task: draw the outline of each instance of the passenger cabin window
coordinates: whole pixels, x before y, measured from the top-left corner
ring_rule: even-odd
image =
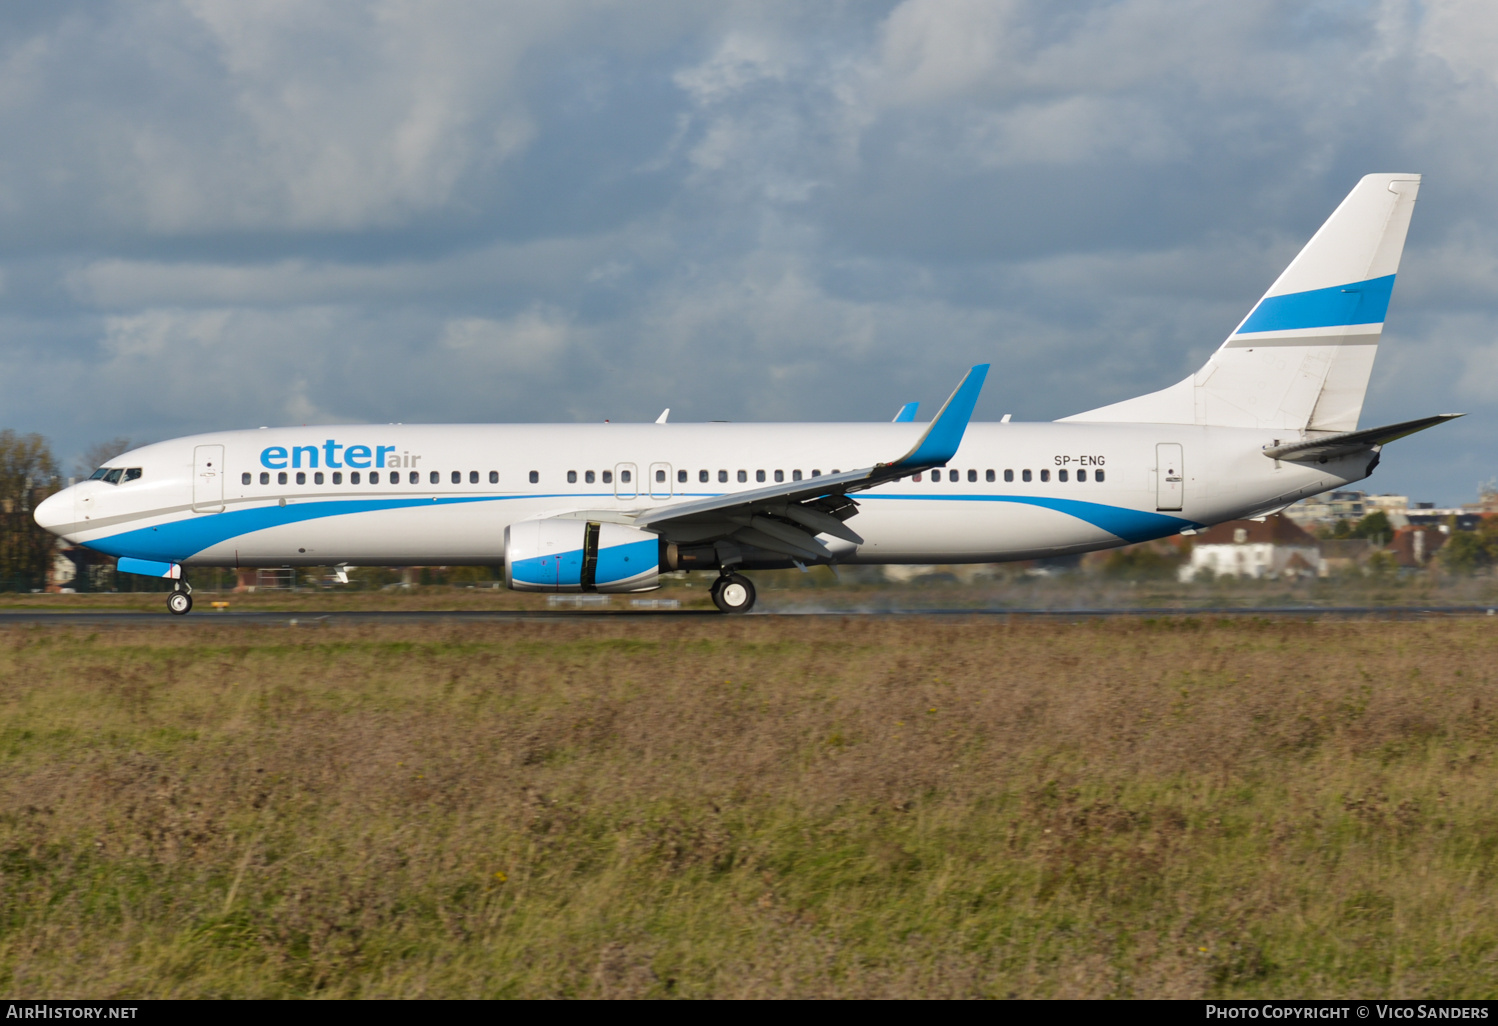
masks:
[[[626,484],[632,482],[632,472],[629,470],[620,470],[619,477],[620,483]]]
[[[341,485],[343,482],[343,473],[335,471],[332,475],[332,483],[335,485]]]
[[[821,476],[821,471],[818,469],[814,469],[811,471],[811,475],[813,478]]]
[[[248,485],[252,483],[252,475],[249,471],[242,473],[242,485]]]
[[[380,475],[378,471],[372,471],[369,476],[369,484],[376,485],[380,483]]]
[[[968,470],[968,481],[971,483],[976,483],[977,479],[977,470]],[[992,480],[992,471],[988,471],[988,476],[989,480]]]
[[[748,475],[746,470],[739,470],[736,476],[738,483],[746,483],[748,479]]]
[[[1101,469],[1097,469],[1094,475],[1095,482],[1102,483],[1105,481],[1105,472]]]
[[[585,471],[584,478],[585,483],[592,484],[596,481],[595,471],[590,470]]]
[[[755,474],[755,478],[757,482],[762,483],[766,481],[766,471],[762,470],[757,470]]]
[[[666,471],[663,469],[656,469],[655,474],[655,481],[658,483],[665,483],[667,479]]]
[[[798,481],[802,480],[802,473],[799,469],[793,471],[792,476],[793,481]]]
[[[296,473],[296,484],[301,485],[306,485],[306,473],[301,471]]]
[[[613,471],[606,470],[601,473],[602,483],[609,484],[613,482]]]
[[[785,479],[783,470],[778,469],[774,471],[774,481],[778,483],[783,482]]]
[[[431,471],[429,475],[429,483],[434,485],[440,483],[440,472],[435,471]]]
[[[528,477],[530,483],[535,484],[539,482],[539,472],[535,470],[530,470]]]
[[[569,484],[573,484],[577,483],[577,473],[574,469],[567,471],[567,481]]]
[[[1047,483],[1050,479],[1050,473],[1049,469],[1042,469],[1040,472],[1040,480]]]
[[[724,469],[720,469],[718,472],[718,483],[728,483],[728,472]]]
[[[259,476],[259,483],[262,485],[268,485],[270,482],[270,476],[269,472],[261,472]]]
[[[480,480],[479,472],[475,470],[469,472],[469,484],[478,484]]]
[[[323,472],[319,471],[314,473],[314,483],[318,485],[323,485],[325,480]]]
[[[278,473],[277,478],[277,483],[283,485],[288,484],[288,476],[287,472],[283,471]]]
[[[1086,482],[1087,478],[1087,472],[1084,468],[1077,471],[1077,482]]]
[[[350,472],[349,479],[351,484],[356,485],[361,484],[361,473],[357,471]]]
[[[489,483],[496,484],[499,482],[499,472],[491,470],[489,473]],[[591,471],[590,473],[589,479],[591,482]]]
[[[451,472],[451,484],[457,485],[461,483],[462,479],[462,473],[456,470]]]
[[[677,470],[677,483],[688,483],[688,472],[685,470]]]
[[[1029,468],[1022,471],[1022,481],[1027,483],[1032,481],[1032,472]]]

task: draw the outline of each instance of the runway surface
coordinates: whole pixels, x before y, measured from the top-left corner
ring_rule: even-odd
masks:
[[[311,626],[355,624],[374,624],[550,622],[554,623],[718,618],[724,615],[714,610],[640,610],[598,611],[562,610],[450,611],[334,611],[330,612],[206,611],[177,617],[164,612],[0,610],[0,626],[161,626],[262,625]],[[801,609],[769,610],[747,614],[752,617],[773,616],[837,618],[848,617],[938,617],[1063,619],[1121,617],[1354,617],[1384,619],[1498,615],[1498,608],[1485,605],[1448,606],[1266,607],[1043,609],[1005,608],[976,608],[879,610],[871,609]]]

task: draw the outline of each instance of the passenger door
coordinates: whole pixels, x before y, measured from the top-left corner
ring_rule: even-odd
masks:
[[[637,494],[637,484],[635,480],[637,471],[636,465],[632,463],[621,463],[616,465],[615,472],[615,494],[617,498],[626,499],[634,499]]]
[[[216,513],[224,510],[224,476],[223,469],[224,449],[223,445],[198,445],[194,449],[193,510],[200,513]]]
[[[1176,443],[1158,443],[1157,448],[1157,510],[1179,510],[1183,508],[1184,488],[1183,445]]]

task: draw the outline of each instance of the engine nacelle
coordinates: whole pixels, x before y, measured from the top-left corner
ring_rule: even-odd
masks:
[[[505,572],[507,586],[518,591],[576,592],[637,592],[660,588],[659,578],[663,543],[657,534],[618,524],[566,519],[537,519],[509,525],[505,534]]]

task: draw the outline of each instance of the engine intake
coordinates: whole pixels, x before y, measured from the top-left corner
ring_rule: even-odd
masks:
[[[505,570],[507,586],[518,591],[575,592],[636,592],[658,589],[664,544],[657,534],[619,524],[553,518],[519,522],[505,529]]]

